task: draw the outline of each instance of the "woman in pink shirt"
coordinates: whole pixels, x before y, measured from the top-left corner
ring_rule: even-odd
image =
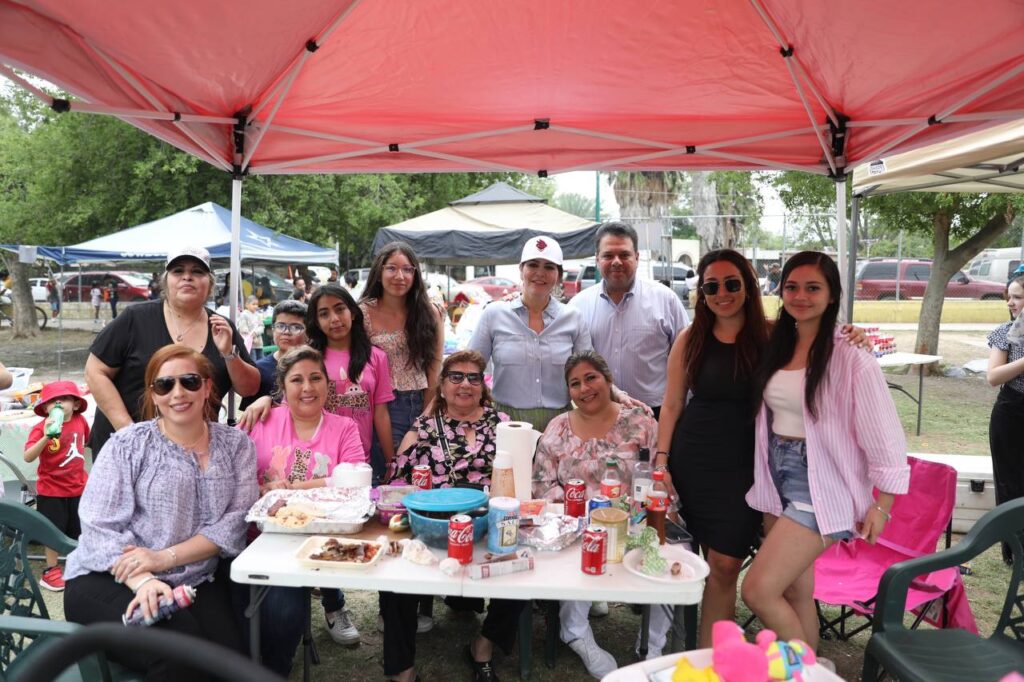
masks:
[[[352,419],[325,411],[328,392],[327,372],[321,353],[308,346],[297,346],[283,355],[277,364],[277,388],[286,402],[272,408],[266,419],[256,422],[249,435],[256,447],[257,475],[261,495],[276,489],[304,489],[324,486],[336,465],[343,462],[363,463],[365,456],[357,426]],[[304,604],[309,598],[305,588],[274,587],[270,589],[261,607],[263,623],[260,646],[264,663],[280,675],[287,677],[303,628]],[[344,598],[338,589],[324,589],[323,602],[329,632],[334,640],[342,644],[359,643],[359,634],[344,606]]]
[[[786,262],[780,284],[783,307],[774,326],[755,381],[756,395],[764,396],[756,424],[754,483],[746,498],[751,507],[764,513],[766,537],[742,585],[742,597],[754,613],[783,640],[799,639],[816,648],[818,640],[818,619],[813,597],[815,559],[833,542],[858,536],[873,544],[887,523],[894,496],[906,492],[909,481],[904,434],[879,366],[871,355],[836,340],[836,326],[841,296],[840,273],[830,257],[816,252],[800,252]],[[877,500],[872,495],[873,486],[880,490]]]

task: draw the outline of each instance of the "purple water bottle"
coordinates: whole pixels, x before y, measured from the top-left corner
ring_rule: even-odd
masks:
[[[178,610],[189,607],[194,603],[196,592],[192,586],[183,585],[173,588],[171,598],[164,597],[160,599],[157,613],[150,619],[143,618],[141,607],[136,606],[131,615],[122,617],[123,623],[127,626],[149,626],[161,620],[168,618]]]

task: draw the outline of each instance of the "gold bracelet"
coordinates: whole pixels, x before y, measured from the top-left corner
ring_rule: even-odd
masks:
[[[163,550],[170,553],[172,557],[173,562],[171,568],[177,567],[178,563],[178,558],[175,551],[172,547],[168,547]]]
[[[882,508],[878,505],[875,505],[874,508],[885,516],[886,520],[887,521],[891,520],[891,514]]]

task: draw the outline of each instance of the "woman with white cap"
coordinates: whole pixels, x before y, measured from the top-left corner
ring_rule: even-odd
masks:
[[[492,302],[484,309],[468,347],[479,352],[485,359],[493,362],[495,408],[509,415],[512,420],[528,422],[542,432],[550,420],[567,409],[570,401],[563,374],[565,362],[575,352],[592,349],[590,336],[580,312],[559,302],[552,294],[563,275],[561,247],[548,235],[530,238],[524,245],[519,267],[522,280],[522,297],[509,302]]]
[[[204,247],[186,247],[169,252],[160,288],[162,300],[149,301],[129,306],[98,335],[91,346],[85,369],[86,381],[98,407],[89,444],[95,457],[112,433],[141,420],[141,399],[146,365],[156,350],[168,344],[181,344],[201,353],[212,363],[214,384],[218,395],[225,396],[230,389],[243,396],[254,394],[260,386],[260,374],[252,363],[241,337],[228,320],[207,310],[205,306],[214,282],[210,267],[210,255]]]

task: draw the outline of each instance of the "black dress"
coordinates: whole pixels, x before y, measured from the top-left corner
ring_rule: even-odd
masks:
[[[680,497],[682,516],[697,542],[723,554],[739,558],[746,557],[755,541],[762,515],[750,509],[744,499],[753,482],[754,450],[754,419],[751,409],[751,382],[748,376],[736,376],[735,345],[722,343],[711,334],[706,345],[701,367],[692,386],[693,394],[673,432],[669,462],[673,483]]]

